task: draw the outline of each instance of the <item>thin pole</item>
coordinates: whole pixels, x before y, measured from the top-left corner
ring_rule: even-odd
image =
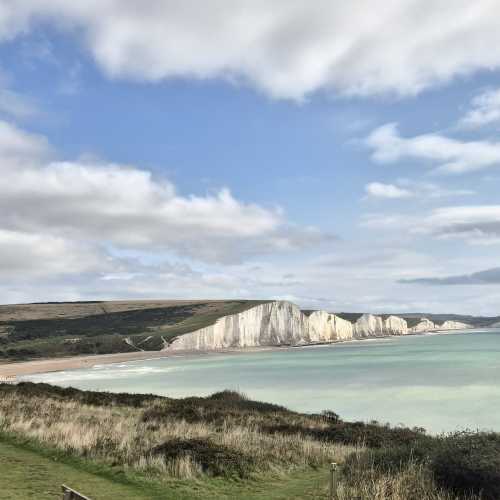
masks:
[[[337,497],[337,488],[338,484],[337,471],[337,463],[331,463],[330,474],[330,499],[333,500]]]

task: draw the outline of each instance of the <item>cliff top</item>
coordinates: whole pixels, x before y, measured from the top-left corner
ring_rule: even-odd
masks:
[[[240,300],[165,300],[137,301],[68,302],[8,305],[0,306],[0,358],[18,360],[43,357],[52,357],[87,354],[102,354],[143,350],[160,350],[169,339],[213,324],[220,317],[240,313],[250,308],[270,301]]]

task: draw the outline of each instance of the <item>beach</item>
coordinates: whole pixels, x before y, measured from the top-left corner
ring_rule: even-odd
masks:
[[[8,363],[0,364],[0,378],[3,377],[15,376],[20,377],[40,373],[46,373],[74,369],[91,368],[96,365],[118,363],[124,362],[160,358],[170,355],[164,351],[139,351],[137,352],[96,355],[55,358]]]
[[[103,354],[42,359],[14,362],[0,363],[0,379],[6,377],[16,377],[76,369],[89,368],[100,365],[173,357],[197,356],[220,354],[241,354],[266,351],[280,351],[292,349],[312,348],[361,342],[365,343],[399,337],[397,336],[382,336],[373,338],[357,339],[352,339],[333,342],[315,343],[291,346],[286,345],[280,346],[259,346],[240,348],[230,348],[207,351],[140,351],[124,353]],[[432,332],[407,334],[403,337],[432,335],[455,334],[457,331],[436,331]]]
[[[139,351],[135,352],[106,354],[53,358],[5,363],[0,363],[0,378],[14,376],[19,377],[43,373],[48,373],[69,370],[87,368],[91,368],[95,366],[135,361],[173,357],[199,356],[215,354],[229,354],[248,353],[260,351],[278,350],[291,349],[296,347],[286,346],[263,346],[259,347],[237,348],[222,349],[209,351]]]

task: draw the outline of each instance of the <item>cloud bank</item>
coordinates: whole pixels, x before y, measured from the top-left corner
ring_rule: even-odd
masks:
[[[154,178],[150,172],[136,167],[96,161],[58,161],[45,138],[26,132],[7,122],[0,122],[0,175],[2,179],[0,238],[0,276],[12,278],[18,273],[26,275],[48,275],[93,272],[110,273],[123,271],[123,261],[111,256],[109,249],[164,253],[205,263],[236,263],[260,255],[296,251],[328,241],[332,238],[313,227],[301,227],[288,222],[281,208],[270,208],[237,200],[226,187],[213,194],[184,196],[177,193],[174,185],[166,179]]]
[[[0,39],[10,40],[25,32],[38,23],[50,23],[57,28],[79,36],[99,66],[112,78],[127,78],[143,81],[157,81],[173,78],[217,78],[248,83],[273,97],[299,100],[318,90],[331,89],[342,94],[371,95],[391,92],[402,95],[413,95],[427,88],[479,70],[490,70],[500,67],[500,53],[492,48],[500,45],[500,34],[497,21],[500,15],[500,6],[496,0],[487,0],[474,4],[466,0],[403,0],[374,4],[368,0],[345,2],[294,0],[255,0],[251,2],[215,0],[201,2],[193,0],[156,0],[145,2],[130,0],[91,0],[76,2],[64,0],[1,0],[0,5]]]

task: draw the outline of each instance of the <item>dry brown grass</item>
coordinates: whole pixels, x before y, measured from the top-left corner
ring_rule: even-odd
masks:
[[[358,476],[346,478],[340,482],[336,500],[481,500],[476,496],[459,497],[438,487],[435,483],[428,469],[420,464],[408,463],[401,466],[400,470],[394,473],[381,473],[375,469],[367,470]]]
[[[368,449],[360,445],[340,444],[334,434],[331,419],[316,415],[299,414],[274,405],[249,400],[238,394],[227,391],[205,398],[170,399],[136,395],[96,393],[32,384],[4,387],[0,394],[0,432],[24,437],[45,448],[57,449],[71,456],[81,457],[139,474],[150,480],[177,479],[187,480],[218,476],[244,479],[253,477],[267,480],[270,476],[287,477],[295,471],[316,468],[326,471],[328,463],[336,462],[342,465],[337,500],[480,500],[477,496],[456,496],[438,487],[426,462],[391,461],[395,464],[391,469],[381,468],[374,452],[394,451],[390,444]],[[307,429],[307,433],[293,429]],[[400,433],[392,431],[401,440]]]
[[[148,403],[146,408],[134,408],[123,406],[92,406],[73,401],[64,401],[42,397],[25,397],[13,394],[5,396],[0,402],[0,430],[31,438],[37,442],[70,453],[145,472],[181,478],[199,477],[202,473],[200,465],[189,456],[180,456],[173,459],[165,459],[161,456],[153,454],[152,450],[159,445],[181,439],[188,440],[200,439],[217,446],[251,458],[251,473],[271,472],[279,474],[288,472],[296,468],[321,466],[332,461],[342,462],[346,456],[358,449],[353,446],[317,441],[301,435],[272,434],[261,432],[257,425],[237,425],[229,418],[223,425],[203,422],[190,423],[182,419],[173,419],[153,421],[143,419],[144,410],[153,403]]]

